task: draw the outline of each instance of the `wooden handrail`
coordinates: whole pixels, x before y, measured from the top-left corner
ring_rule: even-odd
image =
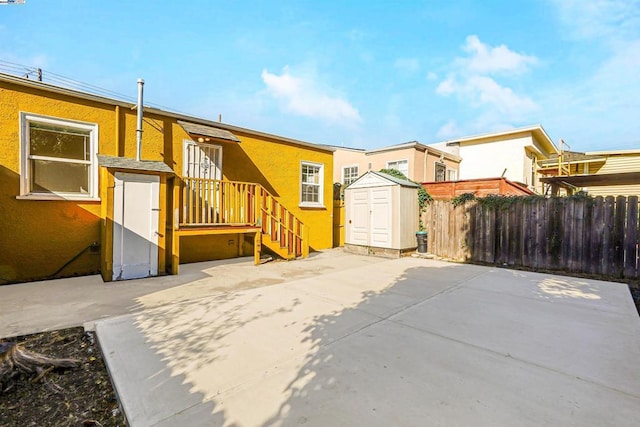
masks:
[[[196,178],[182,178],[183,182],[181,194],[181,206],[182,204],[180,223],[184,225],[252,225],[256,223],[255,206],[255,200],[258,184],[252,183]]]
[[[305,253],[305,244],[308,249],[308,243],[303,235],[304,224],[272,195],[260,185],[260,216],[262,220],[261,226],[263,235],[269,236],[272,242],[279,242],[280,249],[285,250],[288,258],[303,256]]]
[[[180,226],[248,225],[260,227],[262,234],[269,237],[263,242],[266,246],[270,246],[280,255],[288,259],[308,255],[308,243],[304,224],[261,185],[255,183],[197,178],[182,178],[179,202],[176,206],[181,206],[179,222]]]

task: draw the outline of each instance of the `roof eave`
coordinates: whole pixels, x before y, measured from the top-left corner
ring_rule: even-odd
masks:
[[[227,130],[246,133],[252,135],[272,139],[283,142],[327,152],[333,153],[335,149],[326,145],[312,143],[249,129],[209,120],[194,116],[145,106],[144,108],[146,112],[179,120],[183,120]],[[44,82],[35,81],[2,73],[0,73],[0,81],[2,81],[27,87],[32,87],[46,91],[115,106],[119,106],[127,108],[135,107],[135,103],[115,99],[57,86]]]

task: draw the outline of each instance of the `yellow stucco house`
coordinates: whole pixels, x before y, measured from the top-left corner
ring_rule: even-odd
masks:
[[[176,274],[180,263],[253,255],[258,263],[261,252],[268,251],[287,259],[307,256],[308,252],[332,247],[332,196],[333,152],[332,148],[176,113],[145,107],[140,117],[134,104],[0,73],[0,255],[0,283],[89,274],[100,272],[106,281],[171,273]]]

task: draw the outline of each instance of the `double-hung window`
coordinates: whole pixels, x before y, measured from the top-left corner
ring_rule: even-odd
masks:
[[[345,186],[350,184],[355,181],[358,177],[359,175],[358,176],[359,169],[357,165],[355,166],[349,166],[343,167],[343,183]]]
[[[401,160],[397,161],[391,161],[387,162],[387,169],[393,169],[397,170],[405,175],[405,177],[409,178],[409,174],[408,161],[406,160]]]
[[[96,158],[98,139],[98,126],[94,124],[68,120],[26,113],[21,113],[21,196],[28,198],[96,199],[98,195],[97,168]]]
[[[323,193],[324,171],[324,165],[322,164],[302,161],[301,164],[301,192],[300,206],[305,207],[323,207]]]
[[[446,179],[446,165],[443,163],[436,162],[435,165],[435,180],[436,182],[445,181]]]

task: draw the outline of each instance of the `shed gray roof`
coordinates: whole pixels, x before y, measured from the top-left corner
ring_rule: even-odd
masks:
[[[162,161],[140,160],[140,161],[130,158],[102,155],[98,155],[98,161],[99,165],[104,167],[121,169],[145,171],[149,172],[174,173],[172,169]]]
[[[387,180],[405,187],[415,188],[419,188],[422,186],[414,182],[402,179],[396,177],[382,172],[373,171],[369,171],[359,177],[353,182],[344,188],[348,188],[360,181],[367,175],[372,174],[377,176],[383,179]]]
[[[182,120],[178,120],[178,122],[183,129],[188,133],[198,135],[207,136],[218,139],[236,142],[241,142],[234,134],[227,130],[216,128],[216,127],[199,124],[190,123]]]
[[[407,187],[414,187],[419,189],[420,185],[416,183],[411,181],[398,178],[392,175],[387,174],[382,172],[370,171],[368,172],[375,174],[400,185]]]

